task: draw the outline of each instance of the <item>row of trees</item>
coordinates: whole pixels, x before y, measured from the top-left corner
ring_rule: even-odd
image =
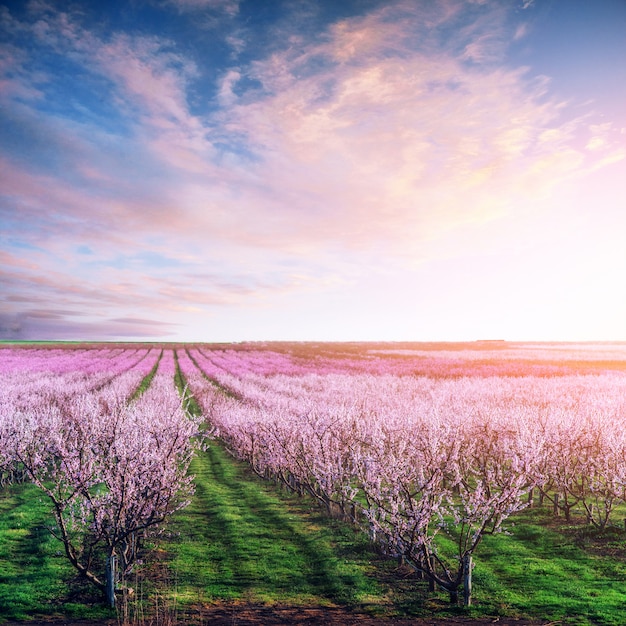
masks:
[[[121,373],[133,367],[140,361],[150,355],[156,358],[160,353],[160,349],[144,347],[95,347],[87,348],[83,347],[65,348],[22,346],[18,347],[6,347],[0,347],[0,376],[6,374],[10,376],[18,374],[27,378],[31,376],[37,377],[46,374],[54,376],[61,376],[97,379],[102,376]]]
[[[419,344],[408,344],[403,348],[393,344],[382,344],[371,346],[360,344],[306,344],[281,344],[273,350],[271,345],[260,346],[256,344],[217,349],[200,346],[188,346],[190,352],[204,360],[209,375],[245,377],[251,374],[259,376],[323,374],[363,374],[403,376],[423,376],[431,378],[488,377],[500,376],[511,377],[551,377],[576,374],[603,373],[609,371],[626,370],[626,348],[623,344],[611,345],[503,344],[499,347],[490,349],[483,344],[476,344],[470,349],[466,343],[464,348],[444,349],[440,346],[432,345],[427,349]]]
[[[449,591],[454,602],[463,588],[466,602],[470,602],[472,556],[485,534],[499,532],[507,517],[526,506],[534,493],[552,502],[555,512],[571,517],[575,511],[585,512],[585,520],[602,528],[611,522],[616,503],[626,501],[626,438],[622,424],[626,413],[626,377],[619,373],[584,376],[444,379],[340,374],[288,376],[260,376],[241,367],[242,354],[236,355],[237,376],[230,374],[223,353],[220,358],[219,388],[229,387],[231,394],[224,394],[196,369],[217,365],[211,354],[190,350],[187,359],[179,359],[197,398],[233,453],[249,462],[258,474],[272,477],[314,497],[331,512],[343,514],[365,527],[380,549],[412,566],[432,582]],[[455,550],[442,549],[441,532],[454,540]]]
[[[111,605],[115,605],[115,587],[132,569],[146,540],[161,532],[163,522],[177,510],[186,505],[193,492],[193,479],[188,473],[189,464],[201,440],[199,436],[200,420],[185,414],[173,380],[174,361],[172,351],[167,351],[161,359],[160,367],[147,390],[137,399],[135,392],[141,380],[130,374],[113,377],[107,386],[67,395],[63,390],[63,378],[44,375],[46,393],[24,394],[19,391],[20,379],[6,375],[4,379],[6,393],[0,409],[0,469],[4,476],[29,480],[45,494],[51,503],[55,522],[49,530],[62,542],[67,558],[84,577],[105,593]],[[129,377],[136,382],[132,389],[128,383]]]

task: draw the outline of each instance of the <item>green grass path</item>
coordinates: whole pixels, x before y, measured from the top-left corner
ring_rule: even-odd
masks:
[[[551,526],[554,521],[549,510],[526,510],[509,521],[508,526],[511,535],[500,534],[487,537],[477,552],[475,575],[477,598],[485,607],[492,603],[496,607],[500,606],[508,613],[524,612],[568,624],[598,624],[614,626],[626,626],[626,542],[623,532],[618,529],[608,529],[602,535],[583,525],[559,530]],[[613,558],[594,553],[594,547],[603,543],[605,551],[613,552]],[[584,534],[590,535],[585,548]]]
[[[316,507],[298,501],[297,497],[279,493],[277,489],[247,474],[241,465],[230,458],[216,443],[212,443],[207,452],[198,454],[191,468],[196,477],[196,493],[190,506],[177,515],[171,528],[181,534],[165,548],[174,555],[168,567],[176,582],[178,602],[198,603],[233,600],[256,602],[302,604],[356,604],[374,602],[381,592],[376,583],[365,574],[371,567],[371,554],[366,543],[348,527],[322,521]]]
[[[11,485],[3,490],[0,500],[0,616],[15,618],[23,617],[34,607],[41,611],[51,608],[48,602],[49,596],[62,593],[62,584],[57,581],[68,572],[64,556],[55,556],[60,546],[43,526],[46,521],[46,505],[41,500],[39,492],[32,485]]]

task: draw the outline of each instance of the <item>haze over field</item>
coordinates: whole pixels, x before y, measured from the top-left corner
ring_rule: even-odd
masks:
[[[470,0],[344,1],[147,0],[95,2],[0,2],[0,339],[46,339],[220,341],[245,340],[464,340],[499,338],[521,341],[626,340],[626,39],[626,4],[621,0]]]

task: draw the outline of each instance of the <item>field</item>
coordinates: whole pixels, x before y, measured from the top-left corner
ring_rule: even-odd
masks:
[[[170,623],[292,623],[555,624],[620,626],[626,617],[626,344],[523,344],[478,342],[469,344],[55,344],[1,345],[0,355],[0,622]]]

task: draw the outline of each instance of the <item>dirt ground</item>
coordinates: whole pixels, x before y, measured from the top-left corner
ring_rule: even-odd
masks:
[[[225,606],[209,609],[202,617],[204,621],[199,623],[223,626],[229,625],[252,626],[258,626],[262,625],[273,626],[294,624],[298,625],[365,626],[387,625],[392,626],[484,626],[496,624],[500,626],[539,626],[542,622],[536,622],[495,618],[476,620],[457,617],[453,618],[377,619],[365,614],[351,612],[341,608],[313,607],[271,607],[248,605]]]
[[[172,626],[185,624],[219,626],[280,626],[293,624],[304,626],[326,625],[331,626],[471,626],[530,626],[558,626],[559,622],[550,622],[497,617],[476,619],[464,617],[439,617],[406,619],[380,619],[364,614],[353,612],[342,608],[318,607],[269,606],[237,603],[203,607],[202,611],[187,615],[165,616],[158,620],[148,621],[141,625],[133,622],[133,626]],[[100,621],[56,619],[5,622],[5,626],[120,626],[117,620]]]

